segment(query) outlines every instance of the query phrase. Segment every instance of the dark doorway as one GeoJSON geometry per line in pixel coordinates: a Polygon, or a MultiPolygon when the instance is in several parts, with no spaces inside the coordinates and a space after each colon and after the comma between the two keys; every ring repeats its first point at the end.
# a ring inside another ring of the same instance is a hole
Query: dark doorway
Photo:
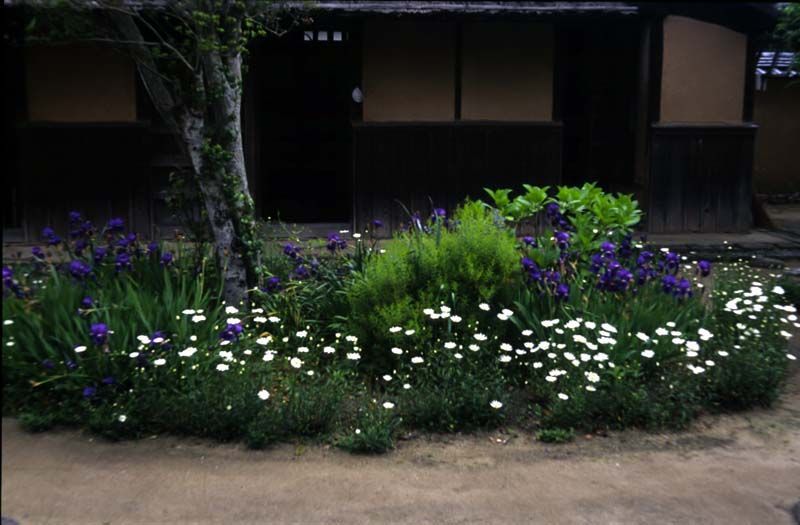
{"type": "Polygon", "coordinates": [[[360,69],[356,33],[342,28],[320,28],[295,31],[277,39],[264,40],[256,50],[252,62],[256,80],[253,86],[260,149],[257,188],[262,215],[287,222],[300,223],[350,223],[352,212],[351,118],[356,107],[352,99],[352,90],[360,83],[360,69]]]}
{"type": "Polygon", "coordinates": [[[637,115],[637,79],[641,28],[637,21],[594,20],[590,22],[577,21],[563,25],[559,38],[559,54],[561,109],[564,131],[563,179],[565,184],[582,184],[586,182],[596,182],[606,191],[640,193],[635,183],[635,158],[637,115]]]}

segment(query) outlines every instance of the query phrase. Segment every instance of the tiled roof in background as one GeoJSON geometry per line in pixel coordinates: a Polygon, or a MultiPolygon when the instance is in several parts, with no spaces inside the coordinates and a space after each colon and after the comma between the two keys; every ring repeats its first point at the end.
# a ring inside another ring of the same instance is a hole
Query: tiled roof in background
{"type": "Polygon", "coordinates": [[[795,53],[789,52],[761,51],[756,68],[756,74],[761,76],[770,77],[785,77],[792,78],[798,76],[798,72],[794,66],[795,53]]]}

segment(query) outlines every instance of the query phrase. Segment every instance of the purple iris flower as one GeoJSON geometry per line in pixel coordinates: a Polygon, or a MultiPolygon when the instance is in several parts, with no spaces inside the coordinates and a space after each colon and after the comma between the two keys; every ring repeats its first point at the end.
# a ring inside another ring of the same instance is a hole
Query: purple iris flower
{"type": "Polygon", "coordinates": [[[373,228],[381,228],[385,225],[384,224],[381,220],[377,219],[376,219],[372,221],[373,228]]]}
{"type": "Polygon", "coordinates": [[[35,258],[40,260],[45,258],[45,254],[39,246],[34,246],[31,250],[32,256],[35,258]]]}
{"type": "Polygon", "coordinates": [[[132,265],[131,262],[131,258],[129,254],[125,252],[122,252],[117,255],[115,259],[115,265],[117,272],[125,270],[130,269],[132,265]]]}
{"type": "Polygon", "coordinates": [[[343,250],[347,248],[347,244],[346,240],[342,239],[337,233],[330,233],[327,238],[327,243],[326,247],[329,251],[334,252],[338,249],[339,250],[343,250]]]}
{"type": "Polygon", "coordinates": [[[82,394],[84,398],[89,399],[95,396],[96,394],[96,388],[93,386],[86,386],[83,390],[82,394]]]}
{"type": "Polygon", "coordinates": [[[307,266],[301,264],[297,266],[292,274],[292,278],[298,280],[302,280],[306,279],[310,276],[310,272],[307,266]]]}
{"type": "Polygon", "coordinates": [[[266,280],[265,287],[261,289],[269,293],[275,292],[280,290],[281,286],[281,282],[280,278],[276,276],[272,276],[266,280]]]}
{"type": "Polygon", "coordinates": [[[80,212],[76,211],[70,211],[68,215],[70,224],[73,224],[81,221],[82,220],[82,216],[80,212]]]}
{"type": "Polygon", "coordinates": [[[174,258],[173,254],[169,252],[164,252],[161,257],[160,260],[160,264],[164,266],[168,266],[173,262],[174,258]]]}
{"type": "Polygon", "coordinates": [[[680,262],[680,257],[677,253],[673,252],[668,252],[665,257],[667,269],[676,272],[678,269],[680,262]]]}
{"type": "Polygon", "coordinates": [[[291,258],[296,259],[299,255],[300,250],[301,248],[291,243],[284,244],[283,250],[285,255],[289,256],[291,258]]]}
{"type": "Polygon", "coordinates": [[[697,270],[704,278],[710,274],[712,266],[710,262],[706,260],[700,260],[697,266],[698,266],[697,270]]]}
{"type": "Polygon", "coordinates": [[[239,336],[243,331],[243,327],[239,323],[235,324],[227,324],[226,328],[220,333],[220,338],[229,341],[238,340],[239,336]]]}
{"type": "Polygon", "coordinates": [[[611,242],[607,241],[602,243],[600,247],[601,251],[605,254],[613,254],[613,253],[616,249],[616,245],[611,242]]]}
{"type": "Polygon", "coordinates": [[[106,229],[111,232],[120,232],[124,230],[124,219],[117,217],[115,218],[111,218],[106,225],[106,229]]]}
{"type": "Polygon", "coordinates": [[[556,287],[555,294],[556,299],[560,300],[564,300],[568,299],[570,291],[569,285],[565,283],[561,283],[556,287]]]}
{"type": "Polygon", "coordinates": [[[103,323],[97,323],[91,325],[89,334],[94,344],[99,345],[104,344],[107,340],[108,335],[109,331],[107,325],[103,323]]]}
{"type": "Polygon", "coordinates": [[[637,259],[637,265],[642,266],[649,263],[653,258],[653,253],[645,250],[640,253],[637,259]]]}
{"type": "Polygon", "coordinates": [[[102,384],[107,385],[112,385],[116,384],[116,382],[115,378],[111,376],[107,376],[102,379],[102,384]]]}
{"type": "Polygon", "coordinates": [[[156,241],[151,241],[147,246],[148,253],[153,253],[158,252],[159,248],[159,243],[156,241]]]}
{"type": "Polygon", "coordinates": [[[80,238],[75,244],[74,250],[76,254],[80,256],[83,252],[89,245],[88,241],[86,239],[80,238]]]}
{"type": "Polygon", "coordinates": [[[135,233],[129,233],[124,237],[116,242],[117,246],[121,248],[127,248],[136,242],[137,236],[135,233]]]}
{"type": "Polygon", "coordinates": [[[556,216],[560,214],[560,209],[558,204],[556,203],[549,203],[546,207],[546,215],[550,218],[556,217],[556,216]]]}
{"type": "Polygon", "coordinates": [[[81,260],[77,259],[70,262],[69,267],[69,273],[75,278],[81,280],[85,278],[91,271],[90,265],[81,260]]]}
{"type": "Polygon", "coordinates": [[[55,232],[52,227],[45,227],[42,231],[42,237],[47,241],[48,245],[54,246],[61,243],[61,239],[55,232]]]}
{"type": "Polygon", "coordinates": [[[94,307],[94,301],[92,297],[90,296],[85,296],[81,301],[81,308],[86,309],[90,309],[94,307]]]}
{"type": "Polygon", "coordinates": [[[673,291],[673,294],[677,297],[681,299],[686,298],[692,296],[691,283],[688,279],[682,277],[673,291]]]}
{"type": "Polygon", "coordinates": [[[590,265],[589,270],[593,273],[597,274],[604,265],[604,260],[602,254],[596,253],[591,256],[590,261],[590,265]]]}
{"type": "Polygon", "coordinates": [[[108,248],[100,246],[95,248],[93,258],[95,263],[98,264],[104,260],[108,253],[108,248]]]}
{"type": "Polygon", "coordinates": [[[522,238],[522,241],[524,245],[529,247],[536,248],[537,246],[537,242],[535,238],[531,236],[526,236],[522,238]]]}
{"type": "Polygon", "coordinates": [[[568,232],[562,231],[557,231],[554,235],[556,242],[561,250],[566,250],[569,246],[570,236],[568,232]]]}
{"type": "Polygon", "coordinates": [[[618,257],[623,259],[627,259],[631,256],[633,252],[632,245],[632,239],[631,235],[626,235],[622,241],[617,253],[618,257]]]}
{"type": "Polygon", "coordinates": [[[65,364],[69,371],[70,370],[74,370],[78,368],[78,364],[75,361],[71,360],[67,360],[65,364]]]}
{"type": "Polygon", "coordinates": [[[54,368],[55,365],[51,359],[46,359],[42,361],[42,365],[44,368],[49,370],[54,368]]]}
{"type": "Polygon", "coordinates": [[[3,282],[6,287],[12,288],[14,285],[13,275],[13,271],[10,267],[4,266],[2,269],[2,274],[3,282]]]}
{"type": "Polygon", "coordinates": [[[665,293],[669,293],[673,291],[677,284],[677,279],[672,275],[665,275],[662,279],[662,288],[665,293]]]}
{"type": "Polygon", "coordinates": [[[534,261],[527,257],[523,257],[521,260],[521,264],[523,268],[525,271],[529,271],[532,269],[537,267],[536,263],[534,261]]]}
{"type": "Polygon", "coordinates": [[[553,284],[558,283],[561,281],[561,276],[559,272],[550,270],[552,271],[545,271],[544,274],[544,280],[548,282],[553,284]]]}

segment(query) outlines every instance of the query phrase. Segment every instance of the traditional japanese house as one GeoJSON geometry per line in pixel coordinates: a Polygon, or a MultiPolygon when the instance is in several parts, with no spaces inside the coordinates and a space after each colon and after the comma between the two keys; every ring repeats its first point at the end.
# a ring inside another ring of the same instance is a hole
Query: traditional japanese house
{"type": "MultiPolygon", "coordinates": [[[[404,209],[429,212],[431,202],[450,209],[465,196],[483,196],[483,187],[520,187],[522,183],[554,186],[595,181],[606,190],[635,193],[647,214],[645,228],[652,232],[741,232],[750,228],[754,141],[758,126],[752,121],[756,54],[754,38],[775,23],[776,12],[771,4],[744,3],[320,1],[308,3],[310,23],[281,37],[255,42],[248,58],[243,114],[244,137],[251,188],[261,215],[291,222],[360,229],[380,218],[388,235],[407,219],[404,209]]],[[[150,107],[134,65],[121,54],[99,46],[17,47],[4,46],[6,65],[5,127],[11,138],[5,142],[4,241],[36,241],[42,226],[65,220],[67,209],[83,209],[97,220],[123,215],[142,235],[169,235],[173,225],[162,198],[168,175],[184,162],[150,107]]]]}

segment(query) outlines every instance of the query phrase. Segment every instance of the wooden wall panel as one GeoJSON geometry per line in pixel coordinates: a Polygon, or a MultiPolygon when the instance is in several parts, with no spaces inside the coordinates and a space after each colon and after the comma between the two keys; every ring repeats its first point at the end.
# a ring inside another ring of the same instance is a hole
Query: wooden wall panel
{"type": "Polygon", "coordinates": [[[654,125],[652,131],[652,146],[648,219],[648,230],[653,233],[676,232],[746,232],[752,225],[751,202],[754,140],[757,127],[752,125],[730,126],[665,126],[654,125]]]}
{"type": "Polygon", "coordinates": [[[561,127],[559,123],[515,123],[483,122],[479,123],[453,122],[449,123],[362,123],[354,126],[355,227],[359,230],[369,226],[373,219],[381,219],[385,225],[382,235],[391,235],[410,221],[403,205],[412,213],[419,212],[424,216],[431,212],[431,204],[451,211],[466,197],[485,198],[484,187],[505,187],[520,189],[523,183],[550,185],[559,183],[561,176],[561,127]]]}

